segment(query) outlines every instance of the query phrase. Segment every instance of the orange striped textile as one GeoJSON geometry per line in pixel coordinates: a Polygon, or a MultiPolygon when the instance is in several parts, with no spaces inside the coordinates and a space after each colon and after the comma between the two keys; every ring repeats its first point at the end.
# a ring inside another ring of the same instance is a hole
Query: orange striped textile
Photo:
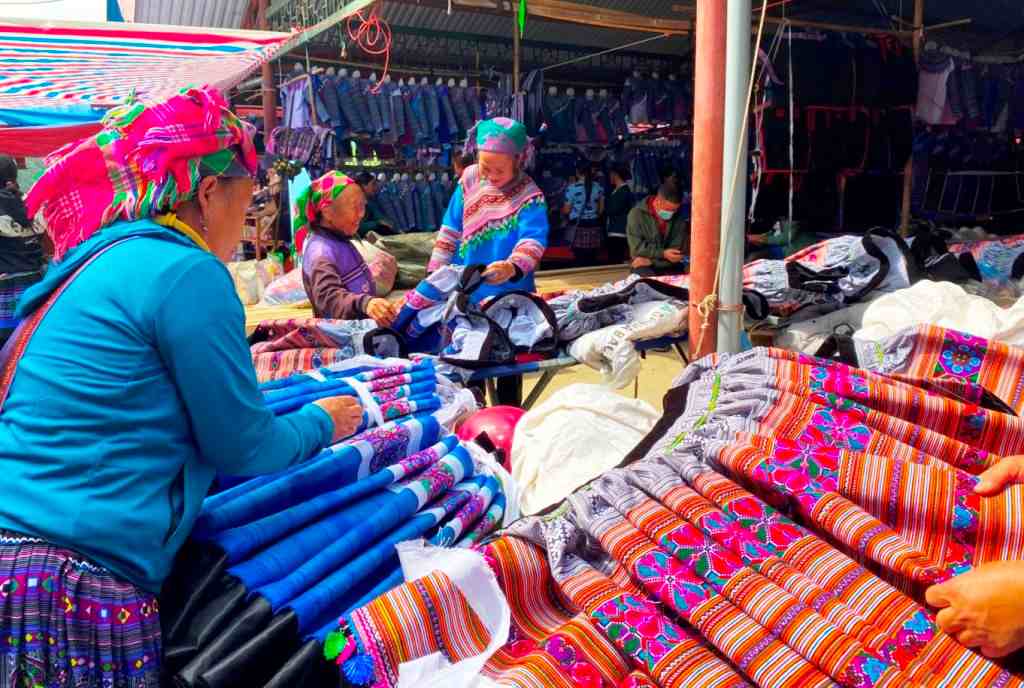
{"type": "MultiPolygon", "coordinates": [[[[1024,559],[1024,487],[1011,487],[999,496],[983,499],[974,493],[980,471],[1006,455],[1024,451],[1024,423],[1013,410],[1019,404],[1006,380],[1024,356],[941,330],[922,331],[879,357],[887,365],[869,370],[838,362],[767,349],[706,357],[686,367],[666,401],[667,415],[626,462],[573,493],[551,514],[523,518],[482,549],[512,607],[513,637],[486,665],[485,675],[499,686],[617,688],[825,687],[1024,688],[1024,678],[942,633],[922,598],[926,587],[991,561],[1024,559]]],[[[445,643],[402,640],[399,652],[379,650],[380,661],[395,663],[412,652],[431,653],[445,643]]],[[[365,635],[387,636],[376,626],[426,629],[395,614],[366,626],[365,635]]],[[[466,605],[451,604],[451,614],[459,614],[466,605]]]]}
{"type": "Polygon", "coordinates": [[[436,572],[395,589],[353,612],[347,620],[359,639],[361,650],[372,658],[377,676],[375,686],[397,686],[398,667],[401,663],[440,652],[453,663],[478,654],[490,643],[490,635],[464,597],[445,574],[436,572]]]}
{"type": "Polygon", "coordinates": [[[257,379],[260,384],[273,380],[283,379],[297,373],[311,371],[350,359],[352,355],[351,351],[335,348],[300,348],[296,349],[258,353],[252,355],[254,367],[256,371],[257,379]]]}
{"type": "Polygon", "coordinates": [[[1019,414],[1024,412],[1024,349],[932,325],[920,325],[896,334],[880,343],[856,343],[856,361],[848,361],[865,369],[881,373],[905,375],[910,378],[952,378],[974,383],[992,393],[1019,414]]]}

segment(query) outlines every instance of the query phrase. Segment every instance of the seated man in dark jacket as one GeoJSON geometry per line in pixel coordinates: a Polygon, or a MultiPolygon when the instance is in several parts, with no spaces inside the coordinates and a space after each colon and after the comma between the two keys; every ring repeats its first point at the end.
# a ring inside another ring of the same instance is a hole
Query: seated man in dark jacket
{"type": "Polygon", "coordinates": [[[657,194],[649,196],[631,210],[628,217],[626,231],[633,273],[643,276],[688,273],[690,253],[690,232],[689,221],[680,214],[681,198],[676,186],[667,182],[661,185],[657,194]]]}

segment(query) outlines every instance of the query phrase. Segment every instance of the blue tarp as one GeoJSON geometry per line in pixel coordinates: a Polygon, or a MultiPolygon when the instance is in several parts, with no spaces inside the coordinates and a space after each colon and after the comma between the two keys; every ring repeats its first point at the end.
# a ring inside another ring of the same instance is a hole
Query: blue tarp
{"type": "Polygon", "coordinates": [[[49,127],[85,124],[101,121],[106,110],[97,109],[82,105],[70,105],[65,107],[16,109],[0,108],[0,125],[15,127],[49,127]]]}

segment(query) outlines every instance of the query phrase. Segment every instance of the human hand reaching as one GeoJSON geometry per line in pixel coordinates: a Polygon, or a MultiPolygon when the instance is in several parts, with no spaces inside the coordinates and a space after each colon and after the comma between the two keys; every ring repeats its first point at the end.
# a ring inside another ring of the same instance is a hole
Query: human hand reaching
{"type": "Polygon", "coordinates": [[[334,424],[333,442],[337,442],[354,434],[361,424],[363,419],[363,408],[356,398],[349,396],[337,396],[318,400],[313,402],[327,413],[331,418],[334,424]]]}
{"type": "Polygon", "coordinates": [[[397,315],[396,307],[384,298],[374,298],[367,304],[367,315],[375,321],[380,327],[388,327],[392,325],[397,315]]]}
{"type": "Polygon", "coordinates": [[[510,261],[496,261],[488,266],[483,274],[484,278],[491,284],[502,284],[512,279],[515,274],[515,267],[510,261]]]}
{"type": "Polygon", "coordinates": [[[667,261],[671,263],[678,263],[682,261],[684,256],[682,252],[678,249],[668,249],[663,252],[663,258],[667,261]]]}
{"type": "Polygon", "coordinates": [[[1005,657],[1024,646],[1024,561],[993,561],[978,566],[970,571],[927,589],[925,598],[930,606],[940,608],[935,621],[941,629],[966,647],[977,648],[985,657],[996,658],[1005,657]]]}
{"type": "Polygon", "coordinates": [[[976,493],[983,496],[993,496],[1000,493],[1009,486],[1024,483],[1024,456],[1017,455],[1005,457],[985,471],[979,476],[980,480],[975,489],[976,493]]]}

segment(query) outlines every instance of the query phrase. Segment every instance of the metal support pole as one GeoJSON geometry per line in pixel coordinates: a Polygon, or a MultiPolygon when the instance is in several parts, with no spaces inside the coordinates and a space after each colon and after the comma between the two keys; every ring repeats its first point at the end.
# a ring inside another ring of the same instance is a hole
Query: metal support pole
{"type": "MultiPolygon", "coordinates": [[[[912,158],[907,161],[904,171],[904,183],[901,207],[901,219],[900,226],[901,232],[905,237],[908,233],[911,214],[911,204],[913,184],[913,167],[912,158]]],[[[924,22],[924,0],[915,0],[913,25],[916,27],[913,36],[913,46],[915,62],[919,64],[923,35],[922,29],[924,22]]]]}
{"type": "Polygon", "coordinates": [[[725,77],[725,102],[722,191],[721,242],[722,261],[719,282],[719,298],[721,305],[729,307],[719,313],[717,351],[734,353],[739,351],[743,312],[734,308],[742,302],[742,272],[745,242],[748,171],[748,139],[746,135],[747,103],[751,65],[751,49],[750,30],[751,0],[728,0],[725,77]]]}
{"type": "MultiPolygon", "coordinates": [[[[722,86],[725,74],[726,48],[726,3],[721,0],[697,0],[695,60],[693,171],[689,332],[693,359],[714,351],[717,334],[716,303],[705,303],[705,298],[714,292],[720,237],[722,199],[723,147],[725,97],[722,86]]],[[[745,26],[746,37],[749,42],[749,12],[745,26]]]]}
{"type": "MultiPolygon", "coordinates": [[[[269,61],[263,64],[261,73],[262,105],[264,125],[264,142],[269,144],[271,135],[277,124],[276,119],[276,91],[274,87],[272,66],[269,61]]],[[[260,0],[258,15],[258,23],[262,30],[268,30],[268,0],[260,0]]]]}
{"type": "Polygon", "coordinates": [[[518,3],[514,1],[510,3],[513,22],[513,88],[515,93],[518,93],[520,89],[520,66],[521,38],[518,20],[518,3]]]}

